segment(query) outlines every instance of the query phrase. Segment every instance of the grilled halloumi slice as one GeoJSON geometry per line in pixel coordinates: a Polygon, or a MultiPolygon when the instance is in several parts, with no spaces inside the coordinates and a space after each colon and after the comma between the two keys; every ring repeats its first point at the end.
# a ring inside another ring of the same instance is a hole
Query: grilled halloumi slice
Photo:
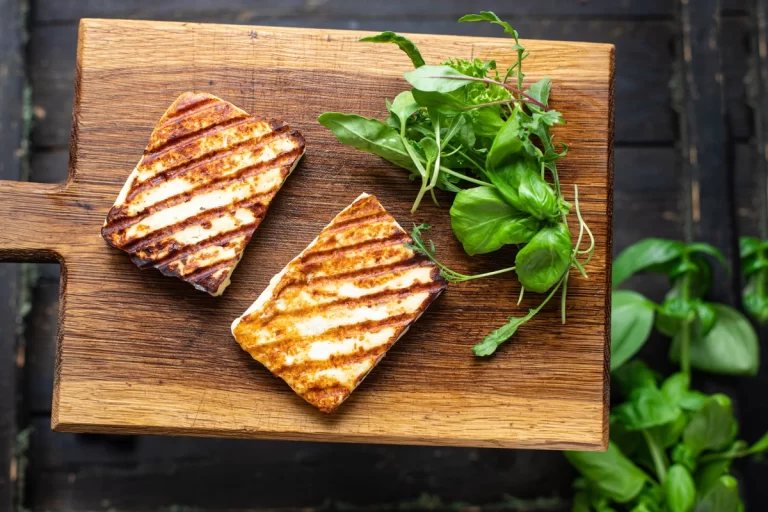
{"type": "Polygon", "coordinates": [[[168,109],[157,124],[141,159],[127,180],[104,223],[101,234],[109,244],[127,252],[140,268],[156,267],[165,275],[175,276],[212,295],[220,295],[229,284],[231,275],[254,231],[263,219],[272,200],[305,151],[304,138],[281,121],[257,119],[231,104],[209,94],[188,92],[181,95],[168,109]]]}
{"type": "Polygon", "coordinates": [[[269,285],[245,313],[232,324],[233,335],[243,349],[292,387],[295,392],[323,412],[332,412],[344,401],[394,344],[421,315],[447,284],[434,264],[406,246],[412,239],[385,210],[374,196],[363,194],[331,221],[311,244],[270,281],[269,285]]]}

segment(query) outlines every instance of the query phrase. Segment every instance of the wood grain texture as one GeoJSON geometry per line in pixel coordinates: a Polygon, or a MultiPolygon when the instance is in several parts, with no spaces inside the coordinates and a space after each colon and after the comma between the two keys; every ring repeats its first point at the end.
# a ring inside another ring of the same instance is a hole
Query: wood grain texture
{"type": "MultiPolygon", "coordinates": [[[[588,280],[572,278],[569,288],[569,323],[561,326],[557,307],[547,308],[492,360],[476,360],[469,347],[510,315],[535,305],[541,298],[530,294],[519,309],[513,304],[518,291],[515,279],[473,282],[449,288],[391,352],[345,405],[331,417],[320,415],[241,351],[228,332],[231,320],[243,312],[282,266],[305,247],[335,214],[361,192],[375,193],[390,213],[402,223],[428,221],[436,228],[431,232],[446,264],[475,273],[511,263],[513,250],[470,260],[451,235],[447,210],[425,204],[414,217],[408,213],[415,191],[404,172],[377,158],[342,146],[315,119],[322,111],[337,110],[382,117],[384,96],[392,97],[406,86],[401,74],[409,63],[395,47],[357,44],[360,32],[144,22],[85,20],[81,23],[69,179],[63,186],[0,182],[0,259],[60,259],[63,267],[52,423],[59,430],[478,446],[601,449],[607,444],[607,356],[612,202],[613,46],[607,45],[529,41],[528,78],[553,77],[552,103],[570,122],[556,134],[571,145],[561,171],[568,197],[578,181],[582,209],[599,242],[588,280]],[[305,158],[277,196],[223,298],[211,298],[159,273],[139,271],[124,254],[108,247],[98,235],[103,219],[161,114],[178,94],[190,89],[219,95],[253,114],[280,117],[303,133],[308,143],[305,158]]],[[[494,58],[504,67],[513,58],[507,40],[413,35],[429,62],[457,55],[494,58]]]]}

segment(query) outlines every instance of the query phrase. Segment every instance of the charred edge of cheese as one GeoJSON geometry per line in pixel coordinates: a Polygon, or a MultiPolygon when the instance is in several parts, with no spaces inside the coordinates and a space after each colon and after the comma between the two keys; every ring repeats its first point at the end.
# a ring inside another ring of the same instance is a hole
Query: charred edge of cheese
{"type": "MultiPolygon", "coordinates": [[[[118,206],[125,202],[134,182],[139,177],[139,169],[144,161],[144,154],[139,161],[127,179],[120,192],[113,206],[118,206]]],[[[152,134],[157,130],[162,120],[169,116],[169,113],[173,112],[183,97],[191,93],[187,92],[181,94],[166,110],[161,116],[153,129],[152,134]]],[[[239,113],[246,116],[253,117],[246,112],[235,105],[212,94],[206,93],[192,93],[204,95],[214,101],[220,101],[229,104],[239,113]]],[[[108,213],[105,217],[103,226],[106,227],[108,220],[108,213]]],[[[150,142],[152,136],[150,134],[150,142]]],[[[301,158],[301,155],[297,160],[301,158]]],[[[294,165],[291,170],[293,170],[294,165]]]]}
{"type": "MultiPolygon", "coordinates": [[[[231,277],[235,269],[240,262],[244,254],[247,244],[240,253],[237,259],[230,269],[226,277],[215,292],[207,292],[212,296],[216,297],[222,295],[224,291],[231,283],[231,277]]],[[[285,178],[281,184],[285,182],[297,166],[299,162],[306,152],[306,148],[296,159],[290,168],[285,178]]],[[[207,291],[206,288],[196,286],[194,287],[201,291],[207,291]]]]}
{"type": "MultiPolygon", "coordinates": [[[[364,192],[359,196],[349,205],[337,214],[320,232],[310,244],[295,257],[288,262],[279,273],[272,277],[267,287],[252,304],[241,316],[234,320],[231,326],[231,332],[235,337],[235,329],[245,317],[261,308],[269,299],[273,297],[275,289],[288,270],[291,262],[298,260],[310,249],[318,242],[320,236],[326,228],[330,227],[334,223],[335,219],[351,208],[358,202],[370,196],[370,194],[364,192]]],[[[401,229],[398,223],[398,227],[401,229]]]]}

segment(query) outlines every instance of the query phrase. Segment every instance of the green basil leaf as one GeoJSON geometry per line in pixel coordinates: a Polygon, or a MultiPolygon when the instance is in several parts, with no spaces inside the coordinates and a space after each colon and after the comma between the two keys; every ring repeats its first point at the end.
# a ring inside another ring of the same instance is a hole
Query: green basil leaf
{"type": "Polygon", "coordinates": [[[740,258],[744,259],[754,255],[758,253],[761,249],[763,244],[761,240],[757,238],[753,237],[741,237],[739,240],[740,258]]]}
{"type": "Polygon", "coordinates": [[[724,449],[731,443],[735,435],[736,424],[730,399],[726,396],[721,394],[711,396],[704,404],[700,410],[694,414],[691,420],[683,433],[683,441],[695,457],[705,451],[716,451],[724,449]]]}
{"type": "Polygon", "coordinates": [[[678,404],[685,393],[689,390],[690,384],[690,375],[680,372],[669,376],[661,385],[661,390],[664,395],[671,403],[678,404]]]}
{"type": "Polygon", "coordinates": [[[685,414],[679,414],[673,421],[650,429],[653,436],[665,448],[671,447],[678,443],[688,423],[688,419],[685,414]]]}
{"type": "Polygon", "coordinates": [[[436,92],[427,92],[416,89],[411,91],[415,101],[421,106],[435,109],[442,114],[454,114],[461,111],[468,106],[468,105],[455,95],[446,93],[436,92]]]}
{"type": "Polygon", "coordinates": [[[564,224],[559,223],[541,229],[517,254],[515,260],[517,276],[521,284],[525,289],[538,293],[544,293],[557,283],[570,266],[572,246],[570,232],[564,224]]]}
{"type": "Polygon", "coordinates": [[[738,484],[735,478],[725,475],[720,477],[715,485],[700,499],[693,512],[743,512],[743,507],[738,492],[738,484]]]}
{"type": "Polygon", "coordinates": [[[665,491],[665,499],[669,512],[689,512],[695,504],[696,498],[696,490],[693,478],[688,470],[683,466],[679,464],[674,464],[668,469],[664,485],[665,491]]]}
{"type": "Polygon", "coordinates": [[[713,487],[718,483],[720,477],[727,474],[730,470],[732,459],[721,459],[707,462],[700,464],[696,470],[695,477],[695,481],[699,494],[703,496],[713,487]]]}
{"type": "Polygon", "coordinates": [[[662,239],[650,238],[640,241],[630,246],[620,253],[613,263],[612,284],[615,288],[632,275],[636,273],[654,266],[668,263],[682,256],[685,246],[682,242],[662,239]]]}
{"type": "Polygon", "coordinates": [[[489,178],[507,202],[517,209],[528,213],[541,220],[549,220],[553,221],[559,218],[560,214],[558,200],[552,188],[541,176],[537,161],[530,156],[520,153],[505,165],[500,167],[488,167],[488,174],[489,178]]]}
{"type": "Polygon", "coordinates": [[[318,121],[327,128],[343,143],[360,150],[366,151],[383,158],[401,167],[415,172],[416,169],[397,131],[390,126],[375,119],[365,118],[359,115],[328,112],[319,116],[318,121]]]}
{"type": "Polygon", "coordinates": [[[477,187],[463,190],[457,194],[450,210],[451,224],[454,233],[469,255],[483,254],[495,251],[507,244],[519,244],[528,242],[539,230],[539,222],[527,214],[515,209],[508,205],[497,191],[489,187],[477,187]]]}
{"type": "Polygon", "coordinates": [[[482,11],[478,14],[468,14],[463,16],[459,19],[459,23],[468,22],[487,21],[491,23],[499,25],[503,27],[505,33],[516,39],[518,38],[518,33],[508,23],[503,21],[494,13],[490,11],[482,11]]]}
{"type": "Polygon", "coordinates": [[[642,449],[646,448],[645,441],[640,431],[628,430],[618,418],[614,417],[610,417],[610,440],[618,446],[624,454],[633,459],[636,459],[635,455],[642,449]]]}
{"type": "Polygon", "coordinates": [[[614,387],[624,395],[628,395],[634,390],[648,387],[653,388],[657,388],[658,374],[649,368],[643,361],[637,360],[632,360],[611,373],[612,383],[614,387]]]}
{"type": "Polygon", "coordinates": [[[653,328],[655,304],[636,292],[627,290],[616,290],[612,294],[611,329],[611,371],[617,369],[637,353],[647,340],[653,328]]]}
{"type": "Polygon", "coordinates": [[[419,50],[413,42],[407,38],[390,31],[386,31],[374,36],[365,37],[360,39],[361,42],[388,43],[392,43],[397,44],[400,49],[406,53],[413,63],[414,67],[418,68],[424,66],[425,62],[422,57],[419,50]]]}
{"type": "Polygon", "coordinates": [[[497,329],[485,337],[482,342],[474,346],[472,350],[474,355],[482,357],[489,356],[494,353],[497,348],[515,334],[516,330],[530,318],[526,316],[524,317],[510,317],[508,323],[497,329]]]}
{"type": "Polygon", "coordinates": [[[706,243],[698,242],[696,243],[692,243],[687,245],[687,251],[690,253],[700,253],[707,254],[714,257],[716,259],[727,269],[731,268],[727,260],[721,251],[715,247],[706,243]]]}
{"type": "MultiPolygon", "coordinates": [[[[748,319],[738,311],[723,304],[712,304],[718,319],[711,331],[705,336],[698,339],[692,338],[689,351],[690,362],[692,367],[706,372],[736,375],[756,375],[759,368],[759,347],[757,335],[748,319]]],[[[680,357],[680,340],[676,337],[673,341],[670,351],[670,358],[677,363],[680,357]]]]}
{"type": "Polygon", "coordinates": [[[743,304],[748,314],[761,324],[768,323],[768,297],[762,293],[760,282],[766,277],[761,273],[755,273],[748,277],[747,285],[745,287],[742,294],[743,304]]]}
{"type": "Polygon", "coordinates": [[[684,393],[681,398],[679,405],[681,408],[687,411],[695,412],[701,409],[701,408],[707,400],[708,396],[698,391],[692,390],[684,393]]]}
{"type": "Polygon", "coordinates": [[[699,322],[698,331],[703,336],[709,333],[716,323],[717,317],[717,313],[712,305],[698,299],[690,300],[685,300],[678,297],[666,299],[659,310],[656,321],[656,328],[662,333],[670,337],[675,337],[686,323],[699,322]]]}
{"type": "Polygon", "coordinates": [[[687,445],[681,443],[674,446],[672,453],[672,461],[683,465],[691,471],[693,471],[697,466],[697,457],[687,445]]]}
{"type": "Polygon", "coordinates": [[[512,115],[506,121],[496,135],[494,139],[486,162],[486,166],[488,170],[493,171],[510,157],[520,152],[523,146],[523,142],[520,133],[519,124],[516,116],[512,115]]]}
{"type": "Polygon", "coordinates": [[[751,455],[760,454],[764,452],[768,451],[768,432],[766,432],[760,439],[747,449],[747,453],[751,455]]]}
{"type": "Polygon", "coordinates": [[[595,488],[607,497],[619,503],[627,503],[639,494],[648,478],[646,474],[621,452],[620,448],[610,441],[607,452],[565,452],[565,456],[576,469],[593,484],[595,488]]]}
{"type": "MultiPolygon", "coordinates": [[[[525,92],[530,96],[539,102],[548,106],[548,100],[551,88],[551,80],[549,77],[545,77],[531,85],[531,87],[525,92]]],[[[545,118],[551,118],[544,121],[550,126],[558,122],[560,114],[553,110],[544,113],[540,107],[529,103],[528,106],[531,110],[541,114],[545,118]]]]}
{"type": "Polygon", "coordinates": [[[614,408],[612,414],[629,430],[642,430],[674,422],[682,412],[678,407],[669,401],[659,389],[652,387],[642,387],[631,392],[627,401],[614,408]]]}
{"type": "Polygon", "coordinates": [[[752,257],[745,259],[742,265],[742,271],[745,276],[750,276],[768,267],[768,259],[759,254],[755,257],[752,257]]]}
{"type": "Polygon", "coordinates": [[[416,89],[426,92],[432,92],[449,93],[464,87],[471,82],[471,77],[460,72],[449,66],[443,65],[424,65],[412,71],[404,73],[405,79],[416,89]]]}
{"type": "Polygon", "coordinates": [[[417,104],[411,91],[404,91],[397,95],[391,105],[387,105],[391,114],[397,118],[401,127],[404,127],[407,121],[413,114],[419,110],[420,106],[417,104]]]}

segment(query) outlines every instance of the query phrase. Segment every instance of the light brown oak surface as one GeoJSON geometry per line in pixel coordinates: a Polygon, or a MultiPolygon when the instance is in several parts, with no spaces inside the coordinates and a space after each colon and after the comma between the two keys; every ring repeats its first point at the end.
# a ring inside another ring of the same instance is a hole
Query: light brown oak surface
{"type": "MultiPolygon", "coordinates": [[[[469,349],[489,331],[538,304],[542,297],[528,293],[520,307],[515,305],[519,289],[513,275],[450,286],[334,415],[320,414],[240,349],[228,328],[266,286],[270,278],[309,243],[329,220],[362,192],[373,193],[403,226],[427,220],[441,260],[460,271],[481,272],[512,264],[514,249],[469,259],[451,234],[448,210],[451,195],[441,193],[442,209],[425,200],[415,216],[408,212],[418,188],[403,171],[378,158],[343,146],[315,120],[323,111],[341,111],[383,118],[385,99],[408,87],[401,74],[412,67],[407,57],[394,46],[358,43],[361,32],[107,20],[81,21],[69,181],[59,186],[0,181],[0,260],[60,260],[63,267],[52,423],[55,430],[478,446],[601,449],[607,445],[609,304],[612,196],[613,46],[525,40],[531,55],[526,61],[527,84],[547,75],[553,79],[552,103],[569,122],[555,133],[570,146],[568,156],[558,164],[567,200],[573,200],[573,183],[579,183],[582,210],[598,241],[588,280],[572,275],[568,289],[568,323],[562,326],[556,300],[489,359],[476,359],[469,349]],[[249,245],[223,297],[213,298],[178,280],[136,268],[125,253],[109,247],[99,236],[104,217],[143,151],[155,123],[180,92],[207,91],[258,116],[281,118],[304,134],[308,152],[276,198],[249,245]]],[[[413,35],[428,64],[453,56],[494,58],[502,69],[513,61],[510,39],[413,35]]]]}

